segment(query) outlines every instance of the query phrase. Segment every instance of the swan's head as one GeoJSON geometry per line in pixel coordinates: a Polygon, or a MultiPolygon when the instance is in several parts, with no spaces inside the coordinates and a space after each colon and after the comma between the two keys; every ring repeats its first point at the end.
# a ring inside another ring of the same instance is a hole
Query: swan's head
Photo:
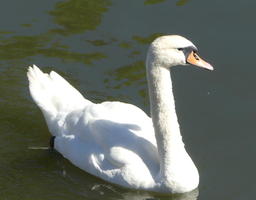
{"type": "Polygon", "coordinates": [[[166,36],[162,36],[154,40],[150,46],[148,53],[147,59],[147,63],[154,63],[158,66],[169,68],[173,66],[180,65],[184,65],[191,64],[200,67],[205,68],[209,70],[213,70],[213,67],[208,63],[199,57],[197,53],[198,51],[196,47],[192,42],[181,36],[175,35],[168,35],[166,36]]]}

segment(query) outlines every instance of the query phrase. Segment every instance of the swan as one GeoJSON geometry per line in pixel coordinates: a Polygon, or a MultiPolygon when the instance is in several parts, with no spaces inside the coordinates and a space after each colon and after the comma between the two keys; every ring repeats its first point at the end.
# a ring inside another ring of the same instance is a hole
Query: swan
{"type": "Polygon", "coordinates": [[[152,119],[140,109],[134,105],[117,101],[113,102],[94,103],[85,98],[63,78],[55,72],[44,73],[35,65],[28,68],[27,74],[29,82],[29,88],[32,98],[44,115],[49,131],[53,135],[52,146],[67,159],[76,166],[85,171],[108,182],[131,189],[144,190],[162,193],[183,193],[191,191],[198,187],[199,181],[199,176],[197,168],[186,151],[181,136],[175,108],[170,71],[171,66],[192,64],[209,70],[213,70],[212,66],[198,56],[196,47],[192,42],[181,36],[175,35],[166,35],[155,39],[149,47],[146,60],[146,67],[151,114],[152,119]]]}

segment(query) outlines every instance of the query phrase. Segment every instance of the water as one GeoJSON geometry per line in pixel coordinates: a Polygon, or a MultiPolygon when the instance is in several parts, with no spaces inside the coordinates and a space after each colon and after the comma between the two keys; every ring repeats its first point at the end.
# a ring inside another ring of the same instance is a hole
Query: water
{"type": "Polygon", "coordinates": [[[251,0],[239,1],[227,1],[181,0],[177,1],[157,0],[68,0],[64,1],[50,0],[38,1],[28,0],[24,2],[17,0],[10,0],[1,2],[0,13],[0,145],[0,189],[1,199],[151,199],[196,199],[200,200],[231,199],[253,199],[256,186],[254,178],[256,166],[255,155],[255,117],[256,113],[255,72],[255,10],[256,2],[251,0]],[[200,184],[198,190],[184,196],[161,196],[149,193],[124,189],[107,183],[85,173],[72,165],[58,153],[47,150],[50,135],[40,112],[31,99],[28,92],[28,83],[25,75],[27,66],[34,63],[45,71],[56,70],[91,100],[98,102],[105,100],[119,100],[135,104],[149,113],[144,66],[146,51],[151,40],[161,34],[178,34],[188,37],[199,47],[200,55],[205,58],[215,67],[215,71],[210,72],[190,67],[172,69],[177,111],[183,136],[187,149],[198,167],[200,174],[200,184]]]}

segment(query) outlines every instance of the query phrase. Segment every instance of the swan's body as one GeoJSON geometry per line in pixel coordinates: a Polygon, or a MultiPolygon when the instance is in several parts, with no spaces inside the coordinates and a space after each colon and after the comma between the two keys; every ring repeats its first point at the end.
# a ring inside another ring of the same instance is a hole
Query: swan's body
{"type": "MultiPolygon", "coordinates": [[[[152,119],[146,115],[143,111],[134,105],[118,102],[104,102],[100,104],[95,104],[86,99],[66,81],[56,73],[44,74],[35,66],[29,68],[28,73],[30,93],[32,97],[43,113],[50,131],[55,138],[54,144],[54,148],[75,165],[89,173],[108,181],[125,187],[167,193],[181,193],[190,191],[196,188],[199,182],[199,177],[197,169],[185,149],[180,132],[175,109],[174,99],[172,93],[172,86],[169,71],[170,67],[178,64],[185,65],[190,54],[186,55],[185,48],[191,48],[191,51],[196,50],[195,46],[191,42],[180,36],[165,36],[159,38],[152,43],[149,49],[147,59],[147,73],[151,106],[151,111],[152,119]]],[[[193,63],[210,69],[210,65],[206,63],[199,63],[193,63]]]]}

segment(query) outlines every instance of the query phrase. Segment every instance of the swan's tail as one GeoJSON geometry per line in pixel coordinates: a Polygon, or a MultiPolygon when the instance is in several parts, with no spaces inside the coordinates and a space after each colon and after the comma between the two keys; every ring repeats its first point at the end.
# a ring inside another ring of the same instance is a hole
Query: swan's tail
{"type": "Polygon", "coordinates": [[[85,105],[91,103],[91,102],[87,100],[73,87],[63,78],[55,72],[53,71],[48,74],[41,71],[37,66],[33,65],[33,67],[28,67],[27,77],[28,75],[30,93],[32,97],[35,102],[39,107],[43,113],[49,129],[53,135],[59,135],[59,127],[63,122],[67,114],[75,110],[81,109],[85,107],[85,105]]]}

